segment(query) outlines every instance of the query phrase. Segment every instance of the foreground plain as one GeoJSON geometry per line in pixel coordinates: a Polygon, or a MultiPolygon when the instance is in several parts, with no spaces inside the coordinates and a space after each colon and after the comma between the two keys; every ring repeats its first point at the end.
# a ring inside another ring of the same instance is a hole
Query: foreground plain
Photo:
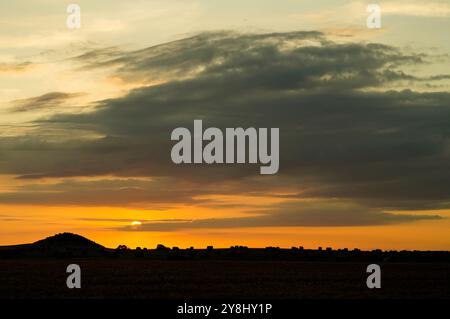
{"type": "Polygon", "coordinates": [[[0,260],[0,298],[155,298],[159,299],[228,298],[273,298],[278,299],[319,298],[396,298],[438,298],[450,299],[450,263],[381,263],[382,273],[382,289],[370,289],[366,287],[366,263],[274,261],[219,261],[165,260],[161,261],[149,260],[113,260],[66,259],[62,260],[0,260]],[[82,272],[82,289],[67,289],[66,284],[66,266],[72,263],[80,264],[82,272]]]}

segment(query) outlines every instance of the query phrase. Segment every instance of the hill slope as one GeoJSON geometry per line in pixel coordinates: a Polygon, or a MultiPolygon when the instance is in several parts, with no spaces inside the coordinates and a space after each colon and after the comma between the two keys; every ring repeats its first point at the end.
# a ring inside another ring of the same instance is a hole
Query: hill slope
{"type": "Polygon", "coordinates": [[[37,247],[44,248],[62,248],[69,249],[67,248],[94,249],[103,249],[104,247],[82,236],[76,234],[70,233],[62,233],[52,236],[48,237],[42,240],[40,240],[30,245],[37,247]]]}
{"type": "Polygon", "coordinates": [[[30,244],[26,244],[10,246],[4,246],[0,247],[0,258],[55,258],[90,257],[102,257],[107,250],[106,248],[82,236],[70,233],[60,233],[35,242],[30,244]]]}

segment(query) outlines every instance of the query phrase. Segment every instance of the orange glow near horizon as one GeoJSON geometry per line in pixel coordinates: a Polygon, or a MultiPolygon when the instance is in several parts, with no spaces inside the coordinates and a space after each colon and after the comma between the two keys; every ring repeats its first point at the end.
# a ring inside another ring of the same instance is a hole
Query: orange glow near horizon
{"type": "Polygon", "coordinates": [[[242,245],[253,247],[279,246],[284,248],[303,246],[307,248],[327,247],[340,248],[411,250],[450,250],[449,230],[450,226],[450,211],[422,211],[416,213],[425,214],[438,214],[445,218],[438,220],[418,221],[401,224],[377,226],[329,227],[270,227],[195,229],[186,229],[169,232],[148,232],[136,230],[124,230],[120,229],[137,221],[141,222],[161,219],[208,218],[222,216],[239,215],[229,210],[225,211],[194,207],[185,207],[164,211],[155,211],[130,208],[104,207],[54,207],[42,206],[0,205],[0,215],[10,217],[0,224],[0,245],[10,245],[28,243],[62,232],[72,232],[82,235],[107,247],[113,248],[123,244],[133,248],[138,247],[154,248],[159,243],[170,247],[175,246],[183,248],[192,246],[202,248],[211,245],[224,248],[234,245],[242,245]]]}

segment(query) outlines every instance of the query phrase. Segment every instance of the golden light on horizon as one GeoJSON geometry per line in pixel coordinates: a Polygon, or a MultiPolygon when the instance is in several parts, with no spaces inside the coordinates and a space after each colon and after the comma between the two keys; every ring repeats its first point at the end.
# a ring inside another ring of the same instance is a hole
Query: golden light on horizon
{"type": "Polygon", "coordinates": [[[138,221],[132,221],[131,224],[131,226],[136,226],[134,227],[138,226],[141,226],[142,224],[142,222],[138,221]]]}

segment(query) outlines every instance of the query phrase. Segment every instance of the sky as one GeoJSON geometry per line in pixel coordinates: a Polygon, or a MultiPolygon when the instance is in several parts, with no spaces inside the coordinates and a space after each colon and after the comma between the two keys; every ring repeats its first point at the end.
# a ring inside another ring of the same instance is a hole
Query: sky
{"type": "Polygon", "coordinates": [[[450,250],[450,128],[450,1],[380,1],[381,29],[367,28],[367,1],[252,1],[185,0],[155,1],[75,1],[81,7],[81,28],[69,29],[66,24],[68,2],[53,0],[1,1],[0,7],[0,245],[27,243],[64,231],[81,234],[105,246],[155,247],[159,242],[168,246],[191,247],[245,245],[253,247],[276,246],[445,250],[450,250]],[[276,175],[259,175],[259,165],[175,165],[170,159],[172,129],[179,127],[192,128],[194,119],[202,119],[205,127],[280,128],[280,169],[276,175]]]}

